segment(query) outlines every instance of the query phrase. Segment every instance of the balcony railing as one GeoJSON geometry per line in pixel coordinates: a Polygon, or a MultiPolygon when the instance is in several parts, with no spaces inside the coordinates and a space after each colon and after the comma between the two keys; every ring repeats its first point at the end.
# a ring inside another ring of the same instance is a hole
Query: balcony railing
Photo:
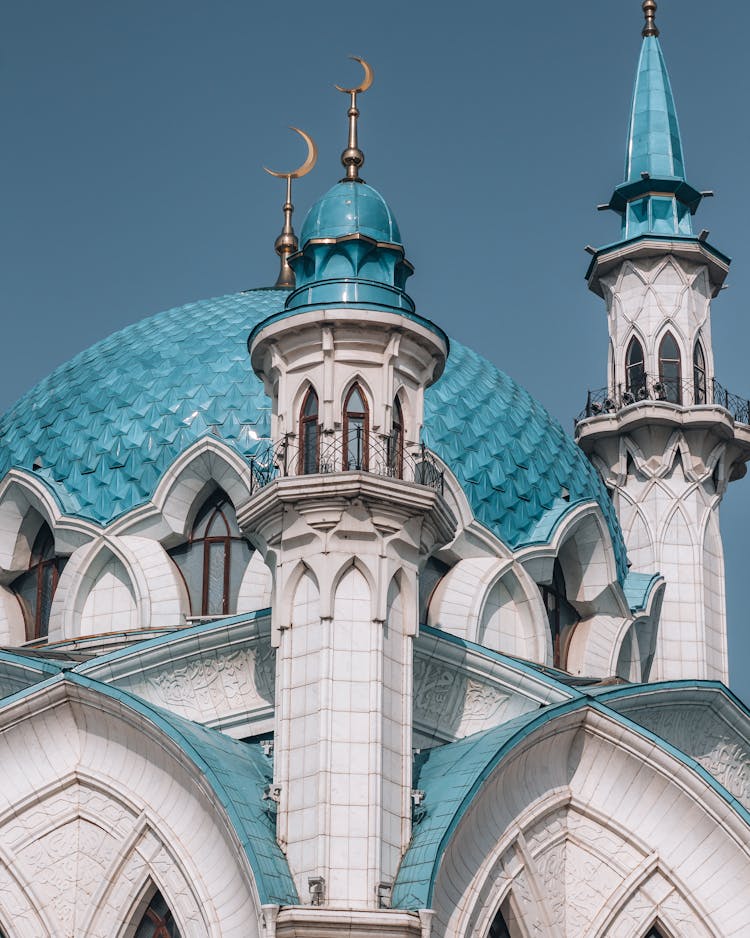
{"type": "Polygon", "coordinates": [[[301,448],[295,439],[287,438],[258,451],[251,459],[252,491],[258,490],[278,478],[346,472],[366,472],[385,477],[417,483],[444,493],[444,473],[434,455],[422,443],[417,447],[398,446],[398,440],[375,438],[358,428],[350,433],[347,441],[340,433],[330,439],[318,433],[308,437],[307,445],[301,448]]]}
{"type": "Polygon", "coordinates": [[[585,408],[575,419],[576,425],[581,421],[592,417],[616,413],[624,408],[648,401],[665,402],[683,406],[710,405],[719,406],[728,411],[736,422],[750,426],[750,400],[731,393],[714,379],[710,381],[675,381],[663,380],[644,375],[640,381],[629,388],[606,388],[589,391],[585,408]]]}

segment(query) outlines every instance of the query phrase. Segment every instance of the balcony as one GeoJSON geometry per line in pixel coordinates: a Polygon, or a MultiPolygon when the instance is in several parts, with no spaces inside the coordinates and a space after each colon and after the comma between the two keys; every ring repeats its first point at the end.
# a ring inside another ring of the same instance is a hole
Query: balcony
{"type": "Polygon", "coordinates": [[[442,494],[444,490],[444,472],[435,456],[422,444],[415,446],[398,446],[396,441],[389,437],[384,440],[358,429],[345,442],[341,433],[328,437],[319,432],[314,433],[306,446],[300,447],[296,437],[289,436],[278,443],[270,443],[251,456],[251,494],[279,478],[350,472],[367,473],[426,486],[442,494]]]}
{"type": "Polygon", "coordinates": [[[624,391],[620,384],[615,388],[604,388],[588,392],[586,406],[575,419],[575,425],[590,418],[618,413],[625,408],[648,402],[664,403],[684,407],[705,406],[717,406],[727,411],[736,422],[750,427],[750,400],[731,393],[715,379],[707,382],[662,380],[644,374],[642,380],[624,391]]]}

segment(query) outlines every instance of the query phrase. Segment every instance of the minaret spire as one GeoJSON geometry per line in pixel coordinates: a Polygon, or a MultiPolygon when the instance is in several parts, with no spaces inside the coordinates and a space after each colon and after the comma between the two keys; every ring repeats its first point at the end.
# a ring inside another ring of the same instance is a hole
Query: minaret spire
{"type": "Polygon", "coordinates": [[[274,247],[280,259],[280,271],[274,287],[281,289],[293,289],[295,285],[295,277],[294,272],[289,264],[289,256],[297,252],[299,245],[292,223],[292,218],[294,207],[291,199],[292,187],[292,179],[300,178],[312,170],[317,160],[317,148],[313,140],[308,134],[296,127],[291,128],[307,142],[308,152],[307,158],[299,168],[291,172],[278,172],[264,167],[265,171],[274,177],[286,179],[286,198],[283,206],[284,222],[282,230],[275,242],[274,247]]]}
{"type": "Polygon", "coordinates": [[[362,83],[354,88],[346,88],[336,85],[337,90],[350,96],[350,105],[348,110],[349,126],[348,144],[341,156],[341,160],[346,170],[346,174],[341,182],[365,182],[358,174],[365,160],[363,151],[358,146],[358,124],[359,110],[357,106],[357,95],[364,92],[371,86],[374,75],[372,68],[363,58],[356,56],[349,56],[361,64],[365,74],[362,83]]]}
{"type": "Polygon", "coordinates": [[[655,24],[655,15],[657,7],[656,0],[644,0],[642,6],[646,22],[643,28],[642,34],[644,38],[649,36],[658,37],[660,33],[659,29],[655,24]]]}

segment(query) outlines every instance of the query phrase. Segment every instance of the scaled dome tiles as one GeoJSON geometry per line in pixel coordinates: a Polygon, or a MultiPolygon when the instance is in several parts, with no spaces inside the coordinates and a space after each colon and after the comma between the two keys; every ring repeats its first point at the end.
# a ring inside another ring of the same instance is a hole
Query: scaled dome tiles
{"type": "MultiPolygon", "coordinates": [[[[13,467],[35,472],[55,494],[64,512],[103,524],[150,499],[162,474],[182,452],[201,438],[211,434],[248,458],[267,440],[270,430],[270,403],[251,368],[246,343],[251,328],[283,308],[287,291],[256,290],[176,307],[127,327],[73,358],[33,388],[0,419],[0,479],[13,467]]],[[[512,547],[549,539],[558,520],[578,501],[596,500],[608,520],[622,580],[626,572],[625,548],[612,504],[593,467],[556,421],[521,387],[477,354],[453,341],[444,376],[426,392],[424,442],[445,461],[459,480],[478,520],[512,547]]]]}

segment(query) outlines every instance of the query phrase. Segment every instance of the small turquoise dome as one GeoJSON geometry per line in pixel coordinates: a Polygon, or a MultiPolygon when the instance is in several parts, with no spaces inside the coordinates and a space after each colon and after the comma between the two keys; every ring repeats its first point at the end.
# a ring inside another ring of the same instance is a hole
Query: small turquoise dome
{"type": "MultiPolygon", "coordinates": [[[[284,309],[286,290],[255,290],[194,303],[161,313],[131,325],[76,356],[30,390],[0,420],[0,480],[13,466],[36,474],[54,494],[65,513],[104,524],[150,499],[163,473],[183,451],[206,435],[220,440],[247,459],[267,442],[270,431],[270,402],[252,370],[246,344],[251,328],[284,309]]],[[[512,547],[547,542],[559,520],[581,500],[596,500],[607,519],[622,581],[627,573],[624,539],[611,501],[594,467],[558,422],[520,386],[476,353],[453,341],[443,377],[425,393],[424,441],[453,470],[479,522],[512,547]]]]}
{"type": "Polygon", "coordinates": [[[351,182],[340,182],[335,185],[313,205],[306,217],[301,230],[300,241],[301,248],[312,239],[333,239],[359,233],[380,242],[401,244],[401,237],[398,225],[385,199],[373,188],[365,183],[351,182]]]}

